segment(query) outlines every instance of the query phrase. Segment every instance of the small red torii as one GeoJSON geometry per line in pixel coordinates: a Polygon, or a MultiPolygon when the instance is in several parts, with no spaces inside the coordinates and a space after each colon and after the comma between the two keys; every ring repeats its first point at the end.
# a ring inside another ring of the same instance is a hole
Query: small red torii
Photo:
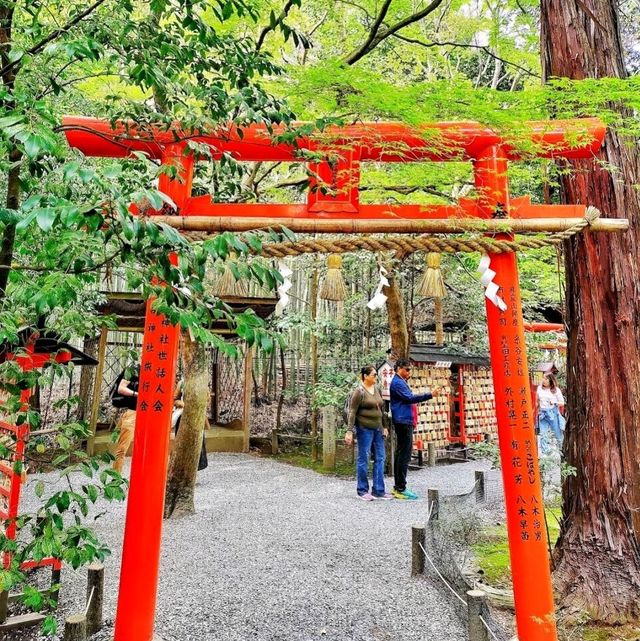
{"type": "MultiPolygon", "coordinates": [[[[441,232],[473,228],[470,220],[489,221],[499,218],[515,229],[517,220],[538,219],[526,229],[556,231],[567,228],[585,215],[586,205],[533,205],[528,198],[510,200],[507,172],[508,162],[522,159],[522,153],[493,130],[471,122],[429,124],[416,129],[397,123],[364,123],[326,130],[318,138],[300,137],[295,145],[272,141],[286,129],[276,126],[271,133],[261,124],[238,129],[234,124],[206,134],[185,131],[177,124],[169,130],[139,130],[132,124],[112,126],[109,122],[91,118],[65,117],[62,128],[70,145],[91,156],[126,157],[135,151],[179,168],[176,180],[161,174],[159,187],[177,206],[177,215],[158,218],[180,229],[205,229],[209,231],[238,231],[283,225],[296,232],[441,232]],[[214,204],[209,196],[192,197],[191,190],[195,163],[200,160],[187,150],[188,140],[209,146],[215,160],[228,153],[239,161],[279,161],[307,163],[311,177],[307,204],[214,204]],[[451,205],[366,205],[359,202],[360,163],[364,161],[389,162],[427,161],[472,161],[477,197],[451,205]],[[310,162],[301,151],[316,153],[310,162]]],[[[557,637],[531,401],[516,253],[489,254],[506,310],[486,300],[487,321],[497,417],[519,641],[557,641],[557,637]]],[[[153,635],[169,437],[170,412],[177,351],[177,330],[152,311],[149,303],[143,343],[140,389],[139,397],[114,641],[151,641],[153,635]],[[167,375],[161,387],[154,378],[160,369],[167,375]]],[[[607,129],[598,119],[527,123],[527,141],[537,146],[536,157],[588,158],[598,152],[607,129]]],[[[624,230],[627,222],[606,220],[591,229],[624,230]]]]}

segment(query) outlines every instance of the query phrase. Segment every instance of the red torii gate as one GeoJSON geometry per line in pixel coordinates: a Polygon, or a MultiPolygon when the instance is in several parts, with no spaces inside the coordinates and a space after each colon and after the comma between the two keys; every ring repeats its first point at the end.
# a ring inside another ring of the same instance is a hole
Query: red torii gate
{"type": "MultiPolygon", "coordinates": [[[[475,123],[438,123],[418,129],[395,123],[366,123],[327,130],[320,139],[301,138],[294,144],[272,144],[272,135],[262,126],[245,127],[240,134],[234,125],[206,135],[183,131],[178,124],[169,131],[138,132],[134,126],[112,128],[109,122],[89,118],[66,117],[62,125],[70,145],[91,156],[125,157],[138,150],[178,168],[179,179],[160,178],[159,189],[171,197],[180,215],[158,218],[180,229],[227,230],[238,231],[282,225],[299,232],[441,232],[475,228],[481,230],[496,217],[509,230],[521,228],[557,231],[567,228],[585,215],[585,205],[534,205],[526,198],[510,200],[507,172],[508,161],[520,159],[519,152],[495,132],[475,123]],[[226,152],[241,161],[273,161],[306,162],[299,150],[316,151],[331,160],[309,163],[312,177],[306,205],[261,204],[215,204],[209,196],[191,197],[195,157],[185,151],[187,139],[208,145],[217,160],[226,152]],[[407,162],[463,160],[472,161],[478,198],[453,205],[361,205],[358,198],[359,166],[362,161],[407,162]],[[319,185],[330,185],[329,194],[319,185]]],[[[504,312],[487,299],[486,307],[518,631],[520,641],[557,641],[557,637],[532,410],[516,253],[489,254],[506,308],[504,312]]],[[[141,376],[114,641],[149,641],[153,638],[171,407],[177,349],[177,329],[152,311],[149,303],[142,349],[141,376]]],[[[529,123],[529,140],[539,145],[538,157],[586,158],[595,153],[602,144],[606,127],[596,119],[529,123]]],[[[625,229],[626,222],[605,220],[591,228],[612,231],[625,229]]],[[[283,132],[277,126],[273,135],[283,132]]]]}

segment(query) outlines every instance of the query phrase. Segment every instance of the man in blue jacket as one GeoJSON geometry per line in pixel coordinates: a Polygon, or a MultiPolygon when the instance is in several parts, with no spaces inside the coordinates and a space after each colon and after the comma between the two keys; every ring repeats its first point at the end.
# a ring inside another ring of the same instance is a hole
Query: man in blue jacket
{"type": "Polygon", "coordinates": [[[438,387],[427,393],[414,395],[407,382],[411,374],[411,362],[406,359],[399,359],[394,366],[395,373],[390,386],[390,404],[392,420],[396,435],[396,448],[394,464],[395,485],[392,493],[396,499],[417,500],[419,496],[406,488],[407,473],[413,445],[413,431],[415,424],[414,405],[427,401],[437,395],[438,387]]]}

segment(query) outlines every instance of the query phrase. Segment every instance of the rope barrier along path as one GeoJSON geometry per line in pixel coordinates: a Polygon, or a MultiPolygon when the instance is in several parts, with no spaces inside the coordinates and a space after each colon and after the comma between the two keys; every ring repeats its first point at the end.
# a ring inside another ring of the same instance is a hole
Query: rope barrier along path
{"type": "MultiPolygon", "coordinates": [[[[273,243],[264,243],[261,249],[249,249],[252,253],[268,257],[280,258],[315,253],[345,253],[366,250],[374,252],[382,252],[387,251],[409,253],[418,252],[459,253],[457,252],[504,253],[558,245],[587,228],[600,216],[599,210],[594,207],[588,207],[584,217],[574,225],[564,231],[544,236],[528,237],[519,236],[518,239],[500,239],[481,234],[454,236],[433,235],[376,237],[367,235],[363,236],[350,235],[346,237],[330,239],[303,239],[292,241],[273,243]]],[[[184,235],[193,241],[209,238],[212,234],[205,232],[190,232],[184,231],[184,235]]]]}
{"type": "Polygon", "coordinates": [[[427,553],[422,543],[418,543],[426,559],[427,559],[439,578],[440,578],[445,585],[460,602],[466,607],[467,603],[464,598],[459,595],[447,581],[440,572],[427,553]]]}
{"type": "Polygon", "coordinates": [[[490,627],[482,616],[478,616],[483,625],[495,641],[500,641],[496,635],[490,627]]]}

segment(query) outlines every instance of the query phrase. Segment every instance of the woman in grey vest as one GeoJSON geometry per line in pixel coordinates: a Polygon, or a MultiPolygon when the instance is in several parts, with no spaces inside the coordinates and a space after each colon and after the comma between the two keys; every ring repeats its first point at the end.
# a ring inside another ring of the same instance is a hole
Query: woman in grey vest
{"type": "Polygon", "coordinates": [[[383,424],[384,404],[379,387],[376,384],[377,373],[374,366],[366,366],[361,369],[361,382],[351,395],[348,420],[348,430],[344,440],[348,446],[353,442],[354,429],[358,444],[357,469],[357,494],[363,501],[372,501],[376,499],[390,500],[393,496],[385,491],[384,478],[384,471],[385,451],[384,438],[388,435],[388,431],[383,424]],[[372,488],[370,492],[368,476],[368,464],[372,449],[374,453],[372,488]]]}

